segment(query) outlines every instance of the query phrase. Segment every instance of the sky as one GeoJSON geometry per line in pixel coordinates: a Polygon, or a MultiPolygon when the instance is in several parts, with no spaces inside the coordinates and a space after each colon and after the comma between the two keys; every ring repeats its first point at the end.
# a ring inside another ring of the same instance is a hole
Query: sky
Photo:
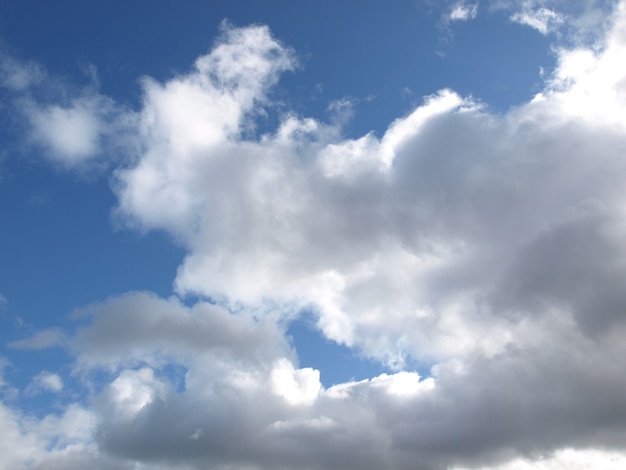
{"type": "Polygon", "coordinates": [[[626,208],[626,0],[589,0],[235,1],[80,1],[6,0],[0,3],[0,469],[245,470],[287,469],[434,470],[616,470],[626,467],[626,208]]]}

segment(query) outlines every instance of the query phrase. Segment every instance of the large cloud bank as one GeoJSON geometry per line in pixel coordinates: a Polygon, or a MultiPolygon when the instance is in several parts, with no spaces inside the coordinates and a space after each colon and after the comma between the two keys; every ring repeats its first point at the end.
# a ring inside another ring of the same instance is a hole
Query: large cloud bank
{"type": "MultiPolygon", "coordinates": [[[[626,353],[626,120],[626,3],[619,4],[601,45],[560,51],[558,66],[540,95],[500,116],[448,89],[427,97],[419,108],[391,123],[385,133],[346,140],[337,126],[286,114],[277,129],[260,135],[254,125],[263,109],[272,105],[268,93],[282,72],[295,68],[295,55],[260,25],[240,29],[226,26],[219,43],[188,72],[163,83],[145,78],[142,109],[128,114],[103,97],[77,98],[69,108],[49,108],[32,120],[34,132],[44,144],[49,124],[76,123],[91,129],[78,140],[49,142],[55,160],[91,159],[100,138],[106,148],[108,114],[82,119],[99,100],[132,127],[132,152],[113,174],[117,221],[139,230],[165,230],[188,250],[174,281],[176,296],[166,300],[149,293],[129,293],[86,308],[87,324],[68,334],[53,329],[11,344],[14,348],[65,347],[75,358],[74,369],[91,391],[89,405],[69,404],[63,413],[37,421],[4,404],[0,409],[2,443],[15,442],[2,452],[1,468],[58,468],[425,469],[623,468],[626,457],[626,371],[621,360],[626,353]],[[297,352],[285,337],[286,324],[305,310],[314,312],[321,334],[388,365],[395,373],[324,388],[317,370],[298,367],[297,352]],[[188,305],[179,300],[190,293],[210,300],[188,305]],[[405,368],[416,362],[431,373],[427,378],[405,368]],[[109,374],[104,386],[93,378],[97,370],[109,374]]],[[[58,378],[47,390],[63,387],[58,378]]]]}

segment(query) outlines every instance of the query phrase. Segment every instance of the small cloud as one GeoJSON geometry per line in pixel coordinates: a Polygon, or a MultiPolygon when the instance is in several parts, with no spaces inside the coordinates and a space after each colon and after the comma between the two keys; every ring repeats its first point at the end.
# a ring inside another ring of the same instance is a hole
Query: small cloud
{"type": "Polygon", "coordinates": [[[478,3],[470,4],[466,4],[463,2],[459,2],[453,6],[448,17],[449,21],[466,21],[475,19],[478,13],[478,3]]]}
{"type": "Polygon", "coordinates": [[[86,100],[80,100],[73,103],[68,107],[54,106],[42,109],[38,108],[33,109],[28,113],[33,129],[33,135],[36,141],[45,147],[54,157],[71,165],[79,163],[96,155],[99,150],[99,140],[101,132],[101,123],[98,116],[97,103],[86,100]]]}
{"type": "Polygon", "coordinates": [[[194,432],[194,433],[189,436],[191,440],[196,440],[200,439],[203,435],[203,432],[201,428],[197,428],[194,432]]]}
{"type": "Polygon", "coordinates": [[[44,67],[34,62],[24,62],[14,58],[5,53],[0,53],[0,84],[8,89],[19,92],[27,89],[31,86],[42,81],[46,74],[44,67]]]}
{"type": "Polygon", "coordinates": [[[7,301],[6,297],[4,295],[0,294],[0,309],[2,309],[6,307],[7,301]]]}
{"type": "Polygon", "coordinates": [[[338,124],[341,125],[348,123],[352,119],[354,115],[354,107],[358,100],[349,98],[344,98],[332,101],[328,106],[327,110],[330,114],[333,121],[338,124]]]}
{"type": "Polygon", "coordinates": [[[65,345],[66,340],[66,336],[59,328],[50,328],[49,329],[43,330],[37,333],[33,336],[29,338],[18,340],[8,343],[8,348],[19,349],[26,349],[35,350],[44,349],[52,347],[65,345]]]}
{"type": "Polygon", "coordinates": [[[455,3],[448,9],[443,12],[437,26],[441,33],[439,40],[439,46],[435,53],[440,57],[445,57],[446,51],[453,41],[453,34],[451,26],[451,23],[456,22],[460,22],[472,20],[477,17],[479,4],[478,2],[472,3],[467,3],[463,0],[455,3]]]}
{"type": "Polygon", "coordinates": [[[533,9],[526,7],[521,11],[510,16],[510,20],[516,23],[530,27],[545,35],[557,29],[564,21],[563,17],[554,11],[544,7],[533,9]]]}
{"type": "Polygon", "coordinates": [[[51,392],[58,393],[63,389],[64,385],[59,375],[51,372],[43,371],[32,379],[33,380],[27,389],[27,393],[31,395],[35,395],[42,392],[51,392]]]}

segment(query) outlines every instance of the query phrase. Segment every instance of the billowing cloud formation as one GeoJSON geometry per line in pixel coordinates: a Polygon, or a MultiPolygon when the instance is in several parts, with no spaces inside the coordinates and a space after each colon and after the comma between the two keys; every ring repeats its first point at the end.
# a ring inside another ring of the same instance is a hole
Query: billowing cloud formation
{"type": "MultiPolygon", "coordinates": [[[[114,461],[132,468],[377,469],[553,468],[610,465],[624,460],[626,433],[626,375],[620,360],[626,352],[626,265],[624,207],[625,192],[626,108],[626,3],[621,2],[601,48],[560,50],[558,68],[535,99],[500,116],[450,90],[438,91],[410,114],[394,121],[383,134],[344,139],[338,127],[287,114],[277,129],[254,138],[254,120],[281,72],[294,68],[293,53],[272,37],[267,27],[225,28],[221,41],[188,72],[165,83],[145,79],[143,107],[136,116],[136,153],[114,173],[118,220],[142,230],[164,230],[174,235],[189,251],[176,276],[175,291],[207,298],[189,306],[177,298],[163,299],[148,293],[130,293],[87,308],[80,327],[70,334],[52,330],[12,344],[23,349],[62,344],[75,358],[74,370],[95,389],[90,411],[73,404],[67,410],[84,410],[86,432],[73,447],[61,438],[51,454],[10,454],[17,464],[53,468],[53,458],[79,456],[104,467],[114,461]],[[392,366],[398,372],[324,388],[317,370],[298,367],[297,352],[284,336],[286,324],[304,309],[314,312],[322,334],[392,366]],[[427,378],[403,367],[415,360],[431,373],[427,378]]],[[[17,413],[3,407],[1,418],[23,448],[51,439],[38,420],[27,430],[17,413]]]]}
{"type": "MultiPolygon", "coordinates": [[[[437,93],[409,115],[394,121],[380,139],[371,133],[356,140],[337,140],[338,130],[313,120],[286,116],[277,131],[252,142],[244,137],[253,104],[264,100],[264,94],[279,70],[289,65],[285,50],[262,28],[230,31],[225,43],[199,61],[195,71],[162,86],[149,82],[141,119],[145,151],[136,166],[118,171],[119,214],[143,229],[165,229],[179,238],[190,250],[175,279],[177,292],[199,294],[256,308],[277,303],[295,309],[313,306],[319,315],[319,326],[328,338],[361,348],[367,354],[401,365],[404,356],[437,361],[472,353],[495,354],[510,344],[517,322],[504,312],[501,298],[513,295],[524,263],[537,256],[536,272],[558,270],[540,286],[557,281],[559,267],[543,253],[532,254],[545,239],[557,238],[547,251],[559,259],[567,259],[565,236],[587,230],[591,233],[577,252],[592,249],[585,266],[603,249],[608,257],[619,258],[621,226],[618,211],[623,199],[622,156],[617,150],[624,144],[622,117],[624,97],[620,71],[613,66],[624,51],[616,29],[600,56],[588,51],[563,52],[554,80],[542,95],[503,116],[494,116],[448,89],[437,93]],[[260,62],[254,75],[237,70],[249,62],[260,62]],[[228,61],[237,56],[245,58],[231,72],[228,61]]],[[[579,286],[567,284],[560,297],[572,303],[579,294],[579,286]]],[[[567,311],[580,315],[597,315],[593,308],[568,303],[567,311]]],[[[558,301],[547,293],[540,308],[549,310],[558,301]]],[[[594,263],[600,272],[610,268],[603,262],[594,263]]],[[[591,279],[603,274],[587,272],[591,279]]],[[[620,279],[612,271],[604,276],[620,279]]]]}

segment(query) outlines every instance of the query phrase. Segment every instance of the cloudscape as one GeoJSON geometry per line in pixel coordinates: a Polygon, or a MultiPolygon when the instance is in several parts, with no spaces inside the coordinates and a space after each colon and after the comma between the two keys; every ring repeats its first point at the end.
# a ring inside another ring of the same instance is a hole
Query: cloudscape
{"type": "Polygon", "coordinates": [[[626,30],[626,1],[534,0],[363,2],[189,2],[83,3],[51,4],[31,1],[0,6],[0,142],[0,339],[0,469],[217,469],[618,470],[626,467],[626,30]]]}

